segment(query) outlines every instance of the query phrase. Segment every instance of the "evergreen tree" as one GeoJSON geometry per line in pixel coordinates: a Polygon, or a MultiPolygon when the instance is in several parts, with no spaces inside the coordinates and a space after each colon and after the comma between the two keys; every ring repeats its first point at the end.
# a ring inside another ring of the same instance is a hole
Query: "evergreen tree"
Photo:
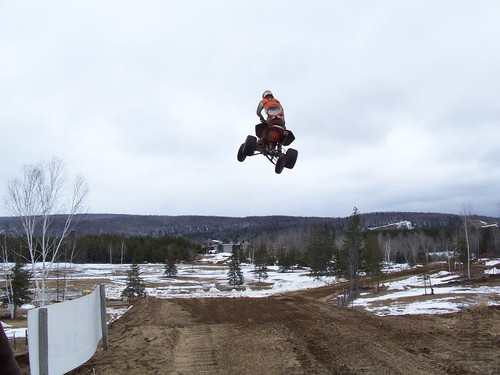
{"type": "Polygon", "coordinates": [[[461,233],[458,237],[456,243],[456,252],[455,250],[456,256],[458,261],[464,265],[466,265],[468,261],[468,255],[467,242],[465,234],[461,233]]]}
{"type": "Polygon", "coordinates": [[[121,296],[126,298],[130,300],[134,300],[138,298],[146,296],[145,287],[142,279],[140,275],[140,270],[138,265],[134,262],[131,266],[130,270],[127,273],[127,285],[123,292],[122,292],[121,296]]]}
{"type": "Polygon", "coordinates": [[[268,251],[267,250],[266,262],[267,266],[271,266],[277,264],[277,257],[272,253],[268,251]]]}
{"type": "Polygon", "coordinates": [[[32,298],[32,293],[29,288],[31,281],[32,276],[30,271],[24,269],[24,264],[20,263],[16,263],[14,267],[11,270],[11,286],[7,289],[7,294],[2,297],[2,302],[6,303],[10,303],[12,305],[11,316],[14,320],[17,316],[17,308],[23,305],[23,304],[31,302],[32,298]]]}
{"type": "Polygon", "coordinates": [[[333,234],[327,224],[324,224],[321,228],[314,224],[312,224],[310,233],[306,247],[308,264],[311,270],[311,274],[316,277],[318,277],[332,274],[333,258],[335,250],[333,234]]]}
{"type": "Polygon", "coordinates": [[[421,247],[418,248],[416,259],[417,257],[417,262],[425,267],[427,266],[428,260],[427,256],[424,249],[421,247]]]}
{"type": "Polygon", "coordinates": [[[244,281],[243,274],[241,269],[240,260],[240,253],[238,247],[234,244],[232,250],[232,255],[230,258],[228,277],[229,284],[234,287],[238,286],[243,285],[244,281]]]}
{"type": "Polygon", "coordinates": [[[290,251],[281,251],[278,256],[278,260],[279,272],[288,272],[292,269],[293,265],[297,263],[296,260],[296,255],[294,252],[290,251]]]}
{"type": "Polygon", "coordinates": [[[382,272],[382,265],[384,256],[378,240],[377,236],[373,234],[370,234],[367,239],[366,244],[362,251],[362,267],[368,276],[375,277],[379,276],[382,272]]]}
{"type": "Polygon", "coordinates": [[[169,249],[167,253],[166,263],[164,269],[165,269],[164,273],[168,276],[170,277],[174,277],[177,275],[176,258],[175,252],[173,250],[169,249]]]}
{"type": "Polygon", "coordinates": [[[259,283],[261,279],[265,279],[268,277],[267,270],[268,263],[269,259],[269,254],[267,250],[267,249],[263,243],[261,243],[255,254],[254,261],[254,266],[255,266],[259,281],[259,283]]]}
{"type": "Polygon", "coordinates": [[[362,236],[360,228],[360,215],[358,209],[355,207],[352,214],[349,219],[346,232],[338,258],[337,267],[340,273],[347,277],[350,282],[350,291],[352,292],[358,288],[358,277],[360,269],[362,246],[362,236]]]}

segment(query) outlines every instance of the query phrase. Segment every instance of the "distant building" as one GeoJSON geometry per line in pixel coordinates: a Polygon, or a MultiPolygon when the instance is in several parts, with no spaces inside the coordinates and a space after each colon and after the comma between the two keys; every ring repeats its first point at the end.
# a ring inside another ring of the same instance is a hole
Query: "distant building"
{"type": "Polygon", "coordinates": [[[246,242],[240,242],[234,243],[230,242],[232,243],[220,243],[217,247],[217,252],[220,253],[230,253],[233,251],[233,247],[235,247],[239,250],[245,250],[249,247],[250,243],[246,242]]]}
{"type": "Polygon", "coordinates": [[[205,253],[212,254],[214,254],[219,252],[219,246],[222,245],[222,241],[214,240],[209,240],[206,247],[205,248],[205,253]]]}

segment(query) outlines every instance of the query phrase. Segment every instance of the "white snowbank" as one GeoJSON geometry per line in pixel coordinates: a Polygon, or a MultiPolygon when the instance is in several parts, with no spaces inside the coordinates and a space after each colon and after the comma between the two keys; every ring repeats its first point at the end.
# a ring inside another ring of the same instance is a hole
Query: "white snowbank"
{"type": "Polygon", "coordinates": [[[500,259],[491,259],[493,260],[488,260],[483,263],[487,266],[492,267],[498,265],[500,265],[500,259]]]}

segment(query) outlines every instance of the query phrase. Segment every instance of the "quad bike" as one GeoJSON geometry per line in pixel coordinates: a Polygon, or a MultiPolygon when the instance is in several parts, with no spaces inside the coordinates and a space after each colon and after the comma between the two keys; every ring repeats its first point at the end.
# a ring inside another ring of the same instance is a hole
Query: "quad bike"
{"type": "Polygon", "coordinates": [[[284,149],[283,146],[287,146],[291,144],[295,138],[292,132],[280,126],[271,124],[266,122],[255,125],[255,132],[258,137],[248,135],[244,143],[240,147],[237,154],[238,161],[243,162],[247,156],[252,156],[261,154],[267,157],[275,167],[275,173],[280,174],[284,168],[292,169],[296,163],[298,151],[292,148],[284,149]]]}

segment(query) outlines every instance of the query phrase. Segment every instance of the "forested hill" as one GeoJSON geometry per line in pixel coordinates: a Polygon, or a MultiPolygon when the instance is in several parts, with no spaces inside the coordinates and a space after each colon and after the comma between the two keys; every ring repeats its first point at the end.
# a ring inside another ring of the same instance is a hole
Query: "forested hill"
{"type": "MultiPolygon", "coordinates": [[[[349,217],[340,218],[318,217],[271,216],[231,217],[207,216],[155,216],[108,214],[86,214],[77,217],[78,223],[75,234],[79,236],[89,234],[116,234],[128,236],[181,236],[195,240],[217,239],[230,241],[235,239],[242,240],[256,238],[264,233],[277,235],[300,231],[308,231],[312,224],[320,224],[327,223],[333,230],[343,230],[346,226],[349,217]]],[[[386,225],[409,222],[412,228],[457,227],[461,224],[463,219],[458,215],[434,213],[394,212],[379,212],[375,213],[361,214],[361,225],[362,229],[388,226],[386,225]]],[[[13,234],[19,232],[20,226],[19,219],[11,217],[0,217],[0,233],[13,234]]],[[[498,218],[473,216],[474,220],[488,224],[493,224],[499,222],[498,218]]],[[[62,225],[65,216],[57,216],[55,222],[62,225]]]]}

